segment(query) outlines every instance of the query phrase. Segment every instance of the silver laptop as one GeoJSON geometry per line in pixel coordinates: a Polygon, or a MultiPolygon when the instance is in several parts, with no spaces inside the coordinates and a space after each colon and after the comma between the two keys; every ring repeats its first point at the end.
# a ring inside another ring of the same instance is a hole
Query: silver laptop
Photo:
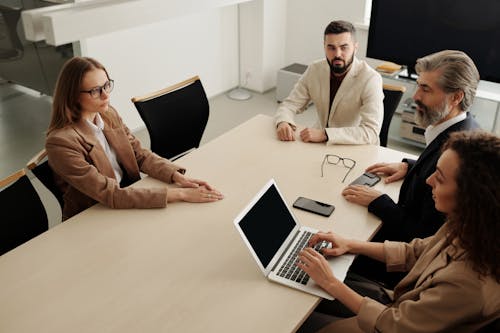
{"type": "MultiPolygon", "coordinates": [[[[311,228],[300,226],[296,219],[288,207],[275,182],[272,178],[257,194],[235,219],[234,224],[264,275],[271,280],[330,300],[334,298],[320,288],[307,274],[296,266],[297,256],[301,249],[307,246],[309,238],[318,231],[311,228]]],[[[339,280],[343,281],[355,255],[344,255],[336,258],[329,258],[328,261],[335,275],[339,280]]],[[[323,243],[318,244],[317,248],[332,245],[323,243]]]]}

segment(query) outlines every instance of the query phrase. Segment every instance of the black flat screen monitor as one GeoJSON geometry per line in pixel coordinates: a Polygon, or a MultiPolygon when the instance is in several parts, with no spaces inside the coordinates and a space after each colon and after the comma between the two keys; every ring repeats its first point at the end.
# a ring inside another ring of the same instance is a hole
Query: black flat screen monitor
{"type": "Polygon", "coordinates": [[[481,79],[500,83],[500,1],[495,0],[373,0],[368,39],[367,53],[368,57],[391,62],[407,66],[410,73],[414,73],[414,68],[417,58],[439,51],[447,49],[461,50],[468,54],[473,60],[479,71],[481,79]]]}

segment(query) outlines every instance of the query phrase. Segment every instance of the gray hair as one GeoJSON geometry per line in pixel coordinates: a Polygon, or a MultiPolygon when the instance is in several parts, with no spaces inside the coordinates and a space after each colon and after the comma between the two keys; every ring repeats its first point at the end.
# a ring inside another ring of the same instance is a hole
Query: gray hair
{"type": "Polygon", "coordinates": [[[437,70],[442,71],[438,84],[446,93],[451,93],[459,91],[463,91],[464,95],[463,99],[460,103],[459,106],[462,111],[466,111],[469,108],[473,101],[480,78],[479,73],[472,59],[462,51],[450,50],[444,50],[418,59],[415,68],[417,73],[433,71],[437,70]]]}

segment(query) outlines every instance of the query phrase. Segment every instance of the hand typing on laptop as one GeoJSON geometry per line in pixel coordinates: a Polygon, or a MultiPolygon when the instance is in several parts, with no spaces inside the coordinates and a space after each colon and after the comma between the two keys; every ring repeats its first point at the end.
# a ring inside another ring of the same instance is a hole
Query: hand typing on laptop
{"type": "Polygon", "coordinates": [[[320,231],[311,237],[308,244],[311,247],[315,247],[319,244],[321,245],[319,250],[323,255],[328,256],[338,256],[348,252],[349,250],[346,239],[343,238],[338,235],[331,232],[324,232],[320,231]]]}
{"type": "Polygon", "coordinates": [[[315,244],[311,244],[310,241],[307,246],[310,247],[311,247],[316,251],[324,255],[325,256],[323,253],[323,250],[331,248],[332,244],[332,243],[325,240],[324,240],[315,244]]]}
{"type": "Polygon", "coordinates": [[[329,285],[331,281],[340,282],[334,275],[325,257],[328,256],[339,256],[348,252],[349,250],[347,243],[345,239],[331,232],[318,232],[310,238],[308,245],[310,247],[305,248],[300,252],[297,264],[297,266],[303,270],[319,285],[324,289],[328,291],[331,286],[329,285]],[[322,245],[318,250],[317,247],[318,244],[322,245]]]}
{"type": "MultiPolygon", "coordinates": [[[[310,279],[306,272],[297,266],[298,256],[301,250],[309,246],[311,237],[315,237],[313,242],[315,250],[310,249],[320,256],[319,251],[327,254],[332,243],[329,239],[332,235],[328,233],[320,233],[315,229],[302,226],[297,221],[280,192],[274,180],[270,179],[233,221],[237,229],[262,272],[270,280],[317,296],[332,300],[333,296],[328,293],[310,279]],[[271,229],[268,222],[271,218],[273,222],[271,229]],[[326,235],[322,240],[318,235],[326,235]]],[[[340,280],[344,280],[348,269],[355,257],[347,255],[328,259],[327,264],[340,280]]]]}

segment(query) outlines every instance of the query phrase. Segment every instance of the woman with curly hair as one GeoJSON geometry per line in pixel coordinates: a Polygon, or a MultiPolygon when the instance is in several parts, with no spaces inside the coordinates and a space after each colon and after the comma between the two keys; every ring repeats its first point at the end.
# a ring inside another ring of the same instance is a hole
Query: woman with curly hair
{"type": "MultiPolygon", "coordinates": [[[[387,305],[363,296],[335,278],[323,256],[309,247],[302,251],[297,265],[309,274],[312,279],[354,313],[353,317],[339,320],[316,313],[321,320],[320,332],[474,332],[488,325],[498,325],[500,311],[500,137],[483,132],[459,132],[452,134],[444,146],[436,170],[426,181],[431,187],[436,209],[446,214],[447,220],[434,236],[423,239],[415,239],[409,243],[392,242],[376,243],[345,239],[333,233],[318,233],[310,241],[311,246],[324,240],[332,243],[332,248],[323,250],[325,256],[338,256],[345,253],[364,254],[385,263],[388,271],[404,271],[409,272],[390,294],[390,300],[387,305]]],[[[314,313],[307,321],[314,320],[314,313]]]]}

